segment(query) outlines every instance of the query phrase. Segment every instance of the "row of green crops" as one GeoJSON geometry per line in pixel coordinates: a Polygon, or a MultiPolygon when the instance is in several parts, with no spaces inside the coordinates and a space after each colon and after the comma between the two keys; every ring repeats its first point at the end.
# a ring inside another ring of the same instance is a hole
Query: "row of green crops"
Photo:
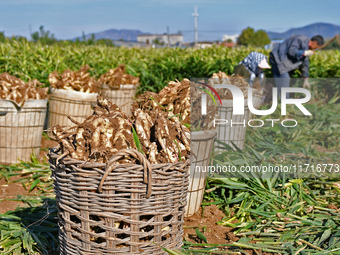
{"type": "MultiPolygon", "coordinates": [[[[67,44],[64,45],[60,44],[49,46],[36,43],[14,41],[12,42],[0,43],[0,72],[6,72],[19,77],[26,81],[30,79],[36,79],[48,85],[48,74],[55,70],[61,72],[66,69],[78,70],[82,65],[89,64],[92,69],[92,75],[98,76],[115,67],[121,64],[126,64],[127,72],[141,78],[141,84],[140,91],[158,91],[171,80],[186,78],[209,77],[215,72],[223,71],[230,75],[236,65],[253,50],[261,52],[268,56],[270,52],[263,49],[245,48],[238,48],[232,49],[224,47],[215,47],[203,49],[196,49],[164,48],[160,49],[144,48],[121,48],[105,46],[78,46],[67,44]]],[[[340,77],[340,52],[336,50],[322,51],[311,57],[310,72],[310,76],[316,78],[323,78],[340,77]]],[[[269,69],[266,76],[271,77],[271,72],[269,69]]]]}

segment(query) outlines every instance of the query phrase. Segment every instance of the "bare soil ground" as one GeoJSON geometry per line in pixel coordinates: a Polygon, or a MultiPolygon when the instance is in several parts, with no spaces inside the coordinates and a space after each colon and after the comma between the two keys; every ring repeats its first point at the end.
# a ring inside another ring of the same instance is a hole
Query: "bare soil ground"
{"type": "MultiPolygon", "coordinates": [[[[218,209],[216,205],[206,206],[202,217],[202,208],[197,213],[192,216],[185,219],[185,227],[199,227],[200,231],[203,232],[202,228],[206,228],[204,235],[207,239],[208,243],[219,244],[224,244],[239,240],[239,238],[235,236],[232,232],[233,228],[223,226],[221,225],[217,225],[217,222],[222,220],[222,218],[226,216],[218,209]]],[[[200,242],[200,240],[196,238],[195,228],[185,228],[185,237],[191,242],[200,242]]]]}
{"type": "MultiPolygon", "coordinates": [[[[203,232],[203,228],[206,228],[205,232],[203,233],[207,240],[209,244],[231,244],[239,240],[239,237],[235,236],[233,232],[233,228],[220,225],[217,224],[217,222],[221,221],[225,216],[222,211],[218,209],[216,205],[212,205],[205,207],[202,216],[202,208],[195,214],[189,218],[185,218],[184,229],[184,238],[188,241],[194,243],[203,243],[197,236],[195,232],[195,228],[198,227],[201,232],[203,232]]],[[[226,247],[221,249],[221,251],[226,251],[231,252],[235,249],[235,254],[239,254],[237,249],[226,247]]],[[[246,249],[242,249],[242,251],[250,255],[257,254],[252,250],[246,249]]],[[[259,250],[259,254],[265,255],[272,254],[276,255],[275,253],[271,253],[263,252],[259,250]]],[[[237,223],[237,220],[233,222],[233,223],[237,223]]]]}
{"type": "MultiPolygon", "coordinates": [[[[25,189],[21,183],[13,183],[13,181],[20,179],[20,176],[16,176],[11,178],[9,182],[7,182],[4,178],[0,180],[0,213],[4,213],[8,211],[14,210],[19,206],[24,206],[25,204],[19,201],[15,201],[11,200],[17,198],[17,195],[29,195],[30,193],[25,189]]],[[[47,161],[48,148],[52,148],[58,144],[54,141],[43,138],[42,136],[42,140],[41,149],[38,157],[40,161],[47,161]]]]}
{"type": "MultiPolygon", "coordinates": [[[[4,178],[0,180],[0,201],[1,199],[0,203],[0,213],[4,213],[8,211],[13,210],[19,206],[25,205],[21,202],[15,201],[10,200],[14,199],[18,196],[16,195],[21,195],[28,194],[28,191],[24,189],[24,188],[21,183],[7,183],[5,179],[4,178]]],[[[19,179],[19,177],[14,177],[10,180],[13,181],[19,179]]]]}

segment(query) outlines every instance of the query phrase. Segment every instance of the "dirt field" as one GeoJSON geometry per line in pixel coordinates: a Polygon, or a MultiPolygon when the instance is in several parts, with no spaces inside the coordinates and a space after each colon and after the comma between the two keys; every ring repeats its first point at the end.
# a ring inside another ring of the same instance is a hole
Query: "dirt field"
{"type": "MultiPolygon", "coordinates": [[[[9,182],[8,184],[4,178],[3,177],[0,181],[0,213],[4,213],[8,211],[13,210],[19,206],[23,206],[25,204],[23,203],[18,201],[14,201],[10,200],[13,199],[17,198],[17,195],[34,195],[34,192],[30,193],[25,189],[21,183],[12,183],[16,180],[20,179],[20,176],[15,176],[17,177],[12,177],[9,182]]],[[[48,149],[57,145],[57,143],[51,140],[46,139],[42,136],[42,143],[40,152],[39,157],[40,162],[47,161],[47,159],[48,149]]]]}

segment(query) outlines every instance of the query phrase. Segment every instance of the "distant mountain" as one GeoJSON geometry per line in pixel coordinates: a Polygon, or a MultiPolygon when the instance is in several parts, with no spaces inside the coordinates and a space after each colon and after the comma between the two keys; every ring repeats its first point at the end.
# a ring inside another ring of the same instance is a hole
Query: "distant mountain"
{"type": "Polygon", "coordinates": [[[293,28],[288,30],[288,31],[281,33],[267,31],[268,36],[271,40],[280,39],[285,39],[293,35],[304,35],[311,38],[315,35],[320,35],[324,37],[325,38],[331,38],[339,34],[340,34],[340,26],[335,25],[326,23],[315,23],[299,28],[293,28]]]}
{"type": "MultiPolygon", "coordinates": [[[[125,29],[110,29],[101,32],[93,33],[95,36],[95,38],[96,40],[101,39],[105,39],[118,40],[122,39],[125,41],[137,41],[137,37],[138,35],[147,34],[151,34],[149,33],[145,33],[139,30],[125,29]]],[[[86,39],[87,39],[91,38],[92,34],[92,33],[86,35],[86,39]]],[[[74,39],[78,39],[82,40],[82,37],[78,37],[74,39]]]]}

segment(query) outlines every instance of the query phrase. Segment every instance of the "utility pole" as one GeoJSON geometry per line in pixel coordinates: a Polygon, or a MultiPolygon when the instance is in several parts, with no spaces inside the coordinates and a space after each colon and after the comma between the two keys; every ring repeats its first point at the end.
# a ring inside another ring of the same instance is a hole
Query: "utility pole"
{"type": "Polygon", "coordinates": [[[197,12],[197,6],[195,6],[194,9],[194,13],[191,15],[194,16],[194,20],[195,30],[194,29],[195,33],[195,46],[196,48],[198,39],[197,28],[197,18],[199,15],[197,12]]]}
{"type": "Polygon", "coordinates": [[[171,44],[170,43],[170,39],[169,26],[167,26],[167,37],[168,43],[167,44],[169,48],[171,44]]]}

